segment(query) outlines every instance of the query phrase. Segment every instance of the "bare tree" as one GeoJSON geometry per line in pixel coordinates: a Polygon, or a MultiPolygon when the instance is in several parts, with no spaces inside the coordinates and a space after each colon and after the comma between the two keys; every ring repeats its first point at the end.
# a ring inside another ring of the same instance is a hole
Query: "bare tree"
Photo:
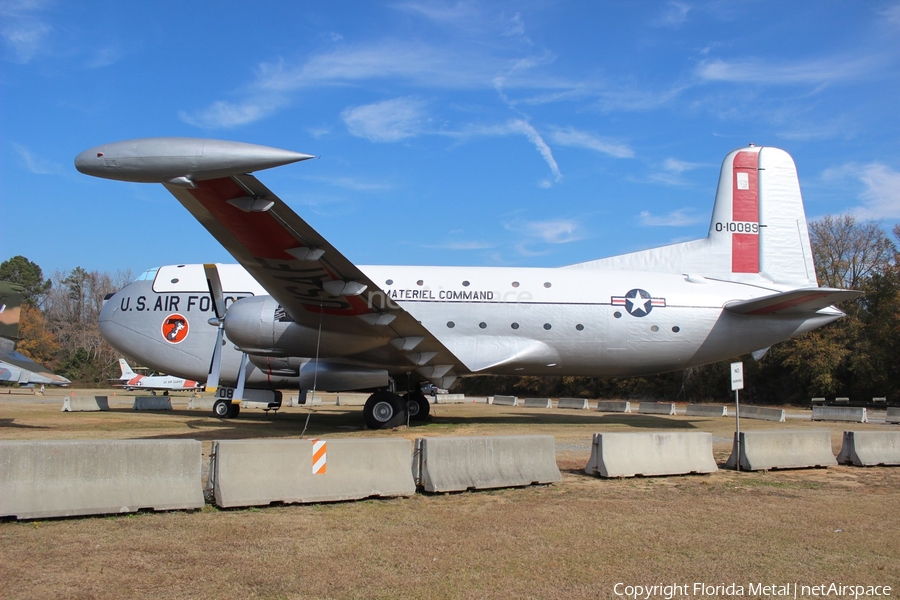
{"type": "Polygon", "coordinates": [[[892,243],[877,222],[871,220],[860,223],[851,214],[837,217],[828,216],[810,223],[810,230],[813,253],[820,285],[838,288],[858,289],[862,282],[873,274],[882,272],[891,265],[895,249],[892,243]]]}

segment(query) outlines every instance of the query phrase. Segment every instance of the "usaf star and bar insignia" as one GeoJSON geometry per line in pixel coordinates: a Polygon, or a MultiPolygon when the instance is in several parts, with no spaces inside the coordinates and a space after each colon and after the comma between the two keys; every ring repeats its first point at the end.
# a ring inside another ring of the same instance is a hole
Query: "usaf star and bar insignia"
{"type": "Polygon", "coordinates": [[[643,317],[649,314],[654,307],[666,307],[666,302],[664,298],[653,298],[650,293],[642,289],[632,289],[623,296],[611,296],[611,304],[614,306],[624,306],[626,311],[633,316],[638,317],[643,317]]]}

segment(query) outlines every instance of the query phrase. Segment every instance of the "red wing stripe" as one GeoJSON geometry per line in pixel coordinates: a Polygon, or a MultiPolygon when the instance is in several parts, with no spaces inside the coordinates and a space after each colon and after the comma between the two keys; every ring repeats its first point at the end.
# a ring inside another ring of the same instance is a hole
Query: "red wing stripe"
{"type": "Polygon", "coordinates": [[[769,314],[799,305],[828,296],[828,293],[811,293],[803,296],[764,307],[751,311],[745,314],[752,315],[758,315],[769,314]]]}

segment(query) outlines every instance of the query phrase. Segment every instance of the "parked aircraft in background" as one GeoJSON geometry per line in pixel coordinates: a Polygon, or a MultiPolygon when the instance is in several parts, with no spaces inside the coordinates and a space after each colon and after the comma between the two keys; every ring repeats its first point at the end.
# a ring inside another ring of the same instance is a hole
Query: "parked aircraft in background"
{"type": "Polygon", "coordinates": [[[6,282],[0,282],[0,381],[21,384],[70,385],[70,380],[51,372],[45,367],[33,361],[15,350],[18,339],[18,328],[23,298],[22,294],[23,288],[14,284],[6,282]]]}
{"type": "Polygon", "coordinates": [[[128,391],[137,389],[150,391],[154,396],[157,391],[163,391],[163,395],[168,395],[169,391],[194,391],[203,389],[204,385],[197,381],[166,375],[156,375],[146,376],[135,373],[124,358],[120,358],[119,363],[122,374],[118,381],[123,382],[117,385],[123,387],[128,391]]]}
{"type": "Polygon", "coordinates": [[[304,160],[311,155],[234,142],[181,138],[153,138],[108,144],[82,152],[74,162],[82,173],[118,180],[162,183],[242,265],[177,265],[150,270],[110,298],[100,314],[100,331],[113,346],[154,368],[198,380],[208,375],[207,388],[216,390],[221,380],[232,386],[215,405],[219,416],[236,416],[247,389],[375,390],[364,406],[364,419],[371,428],[389,427],[428,415],[429,405],[418,385],[422,380],[447,389],[457,377],[484,374],[525,375],[634,376],[683,369],[753,352],[761,356],[771,345],[832,322],[844,315],[832,304],[858,296],[859,292],[818,287],[795,164],[788,154],[776,148],[747,146],[729,153],[723,164],[707,238],[559,268],[356,266],[252,175],[253,171],[304,160]]]}

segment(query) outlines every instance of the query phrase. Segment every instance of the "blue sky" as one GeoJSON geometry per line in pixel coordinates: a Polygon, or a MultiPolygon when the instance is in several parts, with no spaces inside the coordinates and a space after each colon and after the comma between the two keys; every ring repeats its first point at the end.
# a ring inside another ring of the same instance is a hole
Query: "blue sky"
{"type": "Polygon", "coordinates": [[[38,263],[47,275],[76,267],[111,272],[184,262],[234,261],[161,186],[99,180],[76,173],[72,161],[79,151],[107,142],[150,136],[214,137],[273,146],[317,155],[320,159],[258,173],[258,177],[352,260],[361,264],[558,266],[706,235],[721,161],[730,150],[751,143],[784,147],[797,162],[808,218],[847,213],[880,220],[888,230],[900,217],[900,2],[671,1],[667,2],[145,2],[2,0],[2,68],[0,74],[0,261],[19,253],[38,263]]]}

